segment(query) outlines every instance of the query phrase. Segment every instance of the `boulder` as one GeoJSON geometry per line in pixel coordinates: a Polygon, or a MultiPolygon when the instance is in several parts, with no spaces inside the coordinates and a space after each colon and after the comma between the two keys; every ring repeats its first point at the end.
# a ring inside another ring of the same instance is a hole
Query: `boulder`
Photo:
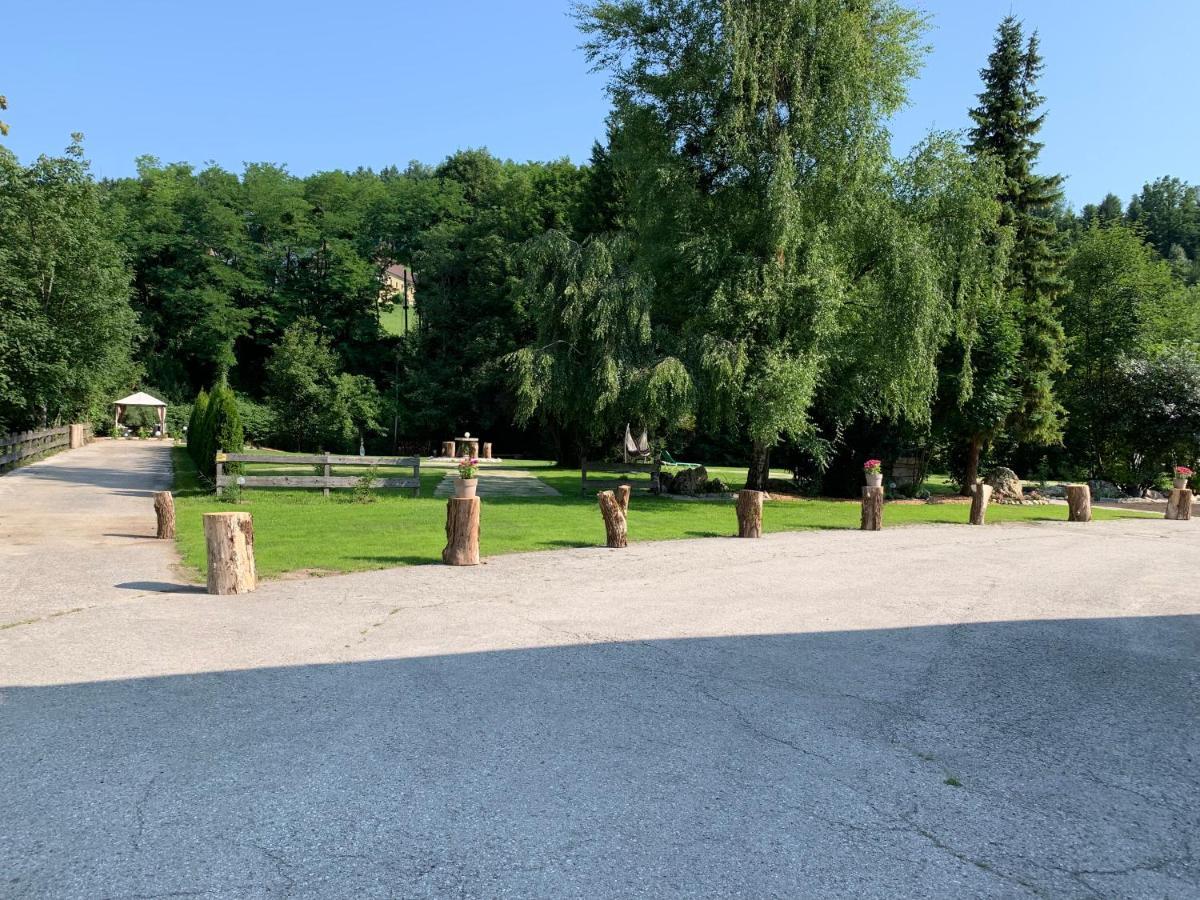
{"type": "Polygon", "coordinates": [[[1154,489],[1145,489],[1143,496],[1145,499],[1157,501],[1162,501],[1167,499],[1166,495],[1163,493],[1154,489]]]}
{"type": "Polygon", "coordinates": [[[692,495],[703,492],[709,476],[704,466],[686,469],[676,474],[671,481],[670,492],[685,495],[692,495]]]}
{"type": "Polygon", "coordinates": [[[1005,467],[997,467],[989,471],[985,483],[992,487],[996,499],[1014,499],[1019,500],[1023,498],[1023,490],[1021,481],[1013,470],[1005,467]]]}

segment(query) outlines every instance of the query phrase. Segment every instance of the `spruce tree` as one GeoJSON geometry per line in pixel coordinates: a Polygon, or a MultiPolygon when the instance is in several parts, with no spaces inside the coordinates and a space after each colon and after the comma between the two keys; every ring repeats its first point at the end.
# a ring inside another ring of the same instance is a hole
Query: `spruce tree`
{"type": "Polygon", "coordinates": [[[1046,115],[1038,111],[1045,100],[1035,88],[1043,67],[1036,31],[1025,40],[1021,23],[1011,15],[1001,22],[987,67],[980,72],[984,82],[978,106],[969,112],[976,126],[969,132],[971,151],[998,159],[1004,168],[1005,186],[998,198],[1005,207],[1001,223],[1013,226],[1015,238],[1008,278],[1010,297],[1021,332],[1019,359],[1014,371],[1021,399],[1008,424],[1015,438],[1024,442],[1042,445],[1057,442],[1062,432],[1062,408],[1054,396],[1054,378],[1064,370],[1064,335],[1055,304],[1067,287],[1062,275],[1065,257],[1056,245],[1056,225],[1051,212],[1061,196],[1061,176],[1040,174],[1034,170],[1043,145],[1036,140],[1046,115]]]}

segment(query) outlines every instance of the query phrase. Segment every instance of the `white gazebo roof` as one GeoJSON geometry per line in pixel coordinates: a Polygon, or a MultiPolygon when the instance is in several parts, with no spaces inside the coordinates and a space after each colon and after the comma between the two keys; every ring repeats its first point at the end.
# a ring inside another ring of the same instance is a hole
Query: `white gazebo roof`
{"type": "Polygon", "coordinates": [[[144,392],[139,391],[122,399],[115,401],[115,405],[124,406],[141,406],[164,407],[168,404],[144,392]]]}

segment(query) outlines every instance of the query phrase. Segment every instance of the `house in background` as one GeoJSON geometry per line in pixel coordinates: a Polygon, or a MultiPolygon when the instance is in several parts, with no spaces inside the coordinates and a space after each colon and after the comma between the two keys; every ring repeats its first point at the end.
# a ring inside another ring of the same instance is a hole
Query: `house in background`
{"type": "Polygon", "coordinates": [[[409,267],[400,263],[392,263],[383,272],[383,285],[381,289],[381,301],[394,303],[398,306],[415,308],[416,302],[416,277],[409,267]]]}

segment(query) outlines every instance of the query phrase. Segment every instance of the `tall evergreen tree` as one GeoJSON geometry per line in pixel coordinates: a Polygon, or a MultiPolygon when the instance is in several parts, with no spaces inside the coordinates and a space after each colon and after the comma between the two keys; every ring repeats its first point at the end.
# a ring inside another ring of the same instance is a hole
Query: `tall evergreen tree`
{"type": "Polygon", "coordinates": [[[1010,15],[1001,22],[987,67],[981,71],[985,89],[978,95],[979,105],[969,112],[976,126],[969,132],[971,151],[998,159],[1004,167],[1005,185],[999,197],[1005,208],[1001,223],[1012,226],[1015,235],[1008,284],[1021,332],[1019,363],[1014,369],[1021,398],[1008,424],[1017,439],[1036,445],[1057,442],[1062,432],[1062,408],[1054,396],[1054,378],[1064,370],[1064,335],[1055,304],[1067,287],[1062,275],[1065,259],[1056,242],[1056,226],[1052,213],[1061,196],[1061,176],[1039,174],[1034,168],[1043,145],[1035,139],[1046,118],[1039,110],[1045,101],[1035,88],[1043,67],[1036,31],[1026,39],[1020,22],[1010,15]]]}

